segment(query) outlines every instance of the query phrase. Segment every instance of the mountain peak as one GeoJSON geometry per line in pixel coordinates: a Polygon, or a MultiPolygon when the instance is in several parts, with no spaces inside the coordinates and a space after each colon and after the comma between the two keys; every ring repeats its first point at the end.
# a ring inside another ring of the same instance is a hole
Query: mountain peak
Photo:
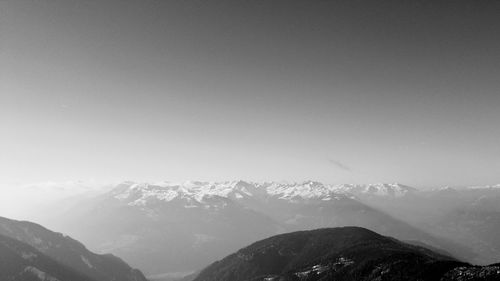
{"type": "Polygon", "coordinates": [[[466,265],[450,257],[436,253],[424,248],[404,243],[392,238],[381,235],[367,229],[359,227],[337,227],[295,232],[274,236],[254,243],[219,261],[212,264],[201,272],[195,281],[230,281],[257,280],[285,281],[298,280],[380,280],[383,274],[383,280],[434,280],[454,267],[466,265]]]}
{"type": "Polygon", "coordinates": [[[358,195],[382,196],[385,197],[400,197],[417,192],[418,189],[405,185],[398,183],[377,183],[373,184],[345,184],[334,186],[334,188],[342,192],[352,193],[358,195]]]}
{"type": "Polygon", "coordinates": [[[221,182],[213,182],[189,181],[182,183],[163,182],[159,183],[145,183],[125,182],[118,185],[111,192],[114,198],[127,203],[129,205],[145,205],[149,202],[169,202],[175,200],[185,200],[191,202],[203,203],[204,199],[210,197],[219,197],[236,199],[236,200],[258,196],[262,196],[272,198],[284,200],[330,200],[339,199],[346,196],[333,189],[329,186],[319,182],[309,181],[298,183],[287,183],[269,182],[261,183],[238,180],[239,181],[221,182]]]}
{"type": "Polygon", "coordinates": [[[301,182],[255,182],[240,180],[234,181],[215,182],[195,181],[186,181],[182,183],[178,183],[166,181],[155,183],[147,183],[123,182],[111,191],[115,199],[127,202],[130,205],[145,205],[149,202],[169,202],[175,200],[182,200],[190,202],[202,203],[205,198],[214,196],[239,200],[241,199],[255,197],[264,197],[290,201],[313,200],[320,200],[324,201],[339,200],[345,198],[353,198],[353,194],[400,197],[417,191],[417,189],[397,183],[383,183],[359,185],[353,184],[329,185],[316,181],[309,180],[301,182]]]}

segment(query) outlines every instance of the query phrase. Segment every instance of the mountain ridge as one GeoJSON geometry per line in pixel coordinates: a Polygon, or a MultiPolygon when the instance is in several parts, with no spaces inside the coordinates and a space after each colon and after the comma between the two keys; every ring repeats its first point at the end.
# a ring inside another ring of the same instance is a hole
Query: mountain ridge
{"type": "Polygon", "coordinates": [[[47,256],[33,247],[16,239],[0,234],[0,279],[12,281],[29,281],[33,280],[42,281],[64,281],[68,280],[75,281],[97,281],[90,277],[47,256]]]}
{"type": "Polygon", "coordinates": [[[167,182],[153,184],[147,183],[123,182],[110,191],[69,211],[74,216],[68,223],[60,222],[62,226],[57,228],[76,237],[98,252],[112,252],[123,258],[129,263],[144,270],[146,274],[155,276],[181,271],[186,272],[197,270],[213,260],[224,256],[244,245],[269,236],[292,231],[351,225],[356,225],[368,228],[386,235],[391,235],[403,240],[417,240],[435,247],[450,251],[455,255],[467,259],[474,254],[466,247],[451,243],[443,238],[432,236],[404,222],[394,218],[359,201],[356,196],[345,192],[340,192],[319,182],[309,181],[299,183],[281,182],[254,183],[243,181],[233,181],[216,184],[207,182],[188,182],[183,184],[167,182]],[[166,263],[147,262],[146,257],[156,257],[152,260],[162,260],[166,263]],[[98,232],[89,232],[88,229],[98,229],[98,232]]]}
{"type": "Polygon", "coordinates": [[[451,257],[437,253],[425,248],[405,243],[391,237],[384,236],[364,228],[358,227],[337,227],[295,232],[277,235],[251,244],[220,260],[213,263],[201,271],[194,281],[295,281],[303,280],[316,281],[336,280],[340,281],[383,280],[387,281],[398,280],[432,281],[445,280],[495,280],[500,277],[500,270],[494,265],[487,267],[475,267],[451,257]],[[466,274],[477,279],[461,279],[466,274]]]}
{"type": "Polygon", "coordinates": [[[97,281],[110,281],[118,279],[122,281],[147,281],[140,271],[132,268],[119,258],[110,254],[99,255],[91,252],[80,242],[60,233],[54,232],[47,229],[41,225],[26,221],[18,221],[0,217],[0,235],[6,236],[26,244],[61,264],[71,268],[88,276],[97,281]]]}
{"type": "Polygon", "coordinates": [[[169,201],[181,198],[201,202],[205,196],[217,196],[239,200],[248,197],[254,197],[263,196],[286,200],[334,200],[340,197],[346,197],[354,198],[354,193],[363,193],[381,196],[403,196],[417,191],[416,188],[411,187],[397,183],[389,184],[380,183],[376,184],[357,185],[353,184],[329,185],[314,181],[292,182],[256,182],[237,180],[239,181],[211,182],[189,181],[183,183],[167,182],[148,183],[144,182],[138,183],[129,181],[118,184],[112,191],[116,196],[114,198],[125,200],[125,199],[134,198],[134,194],[142,193],[142,196],[129,203],[131,205],[144,205],[145,201],[152,198],[163,201],[169,201]]]}

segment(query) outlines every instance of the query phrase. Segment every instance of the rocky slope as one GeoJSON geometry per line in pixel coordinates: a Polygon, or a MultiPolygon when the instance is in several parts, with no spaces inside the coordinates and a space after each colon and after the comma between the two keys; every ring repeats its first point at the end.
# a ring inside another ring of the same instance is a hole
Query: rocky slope
{"type": "MultiPolygon", "coordinates": [[[[104,255],[100,255],[93,253],[86,249],[84,245],[69,237],[49,230],[37,224],[29,222],[12,220],[0,217],[0,236],[11,238],[11,242],[15,240],[35,250],[25,251],[21,251],[21,256],[42,257],[47,257],[66,268],[70,268],[88,278],[97,281],[112,281],[116,280],[131,281],[146,281],[146,279],[139,270],[133,269],[120,259],[110,254],[104,255]]],[[[67,280],[73,280],[64,278],[62,281],[67,280]]],[[[4,246],[10,244],[6,242],[4,246]]]]}
{"type": "Polygon", "coordinates": [[[16,239],[0,235],[0,280],[17,281],[64,281],[68,280],[75,281],[94,281],[96,280],[81,273],[70,267],[64,265],[45,255],[30,245],[23,243],[16,239]]]}
{"type": "Polygon", "coordinates": [[[356,280],[457,280],[499,280],[494,278],[500,278],[500,273],[495,266],[487,267],[474,267],[448,256],[437,253],[422,247],[407,244],[392,238],[380,235],[369,230],[357,227],[344,227],[289,233],[276,236],[254,243],[209,266],[199,274],[195,281],[292,281],[299,280],[318,281],[335,280],[339,281],[356,280]],[[464,279],[464,275],[469,277],[477,279],[464,279]]]}

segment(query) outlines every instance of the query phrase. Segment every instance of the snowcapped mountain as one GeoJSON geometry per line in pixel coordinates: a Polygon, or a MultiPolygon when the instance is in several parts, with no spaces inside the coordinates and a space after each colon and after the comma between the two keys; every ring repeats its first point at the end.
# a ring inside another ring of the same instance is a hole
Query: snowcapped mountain
{"type": "MultiPolygon", "coordinates": [[[[354,194],[356,186],[334,186],[312,181],[295,182],[254,182],[242,181],[208,182],[191,181],[182,183],[168,182],[146,183],[124,182],[114,187],[111,191],[80,203],[77,207],[66,211],[68,217],[57,221],[59,225],[53,227],[79,239],[97,252],[110,252],[124,258],[127,262],[152,276],[156,276],[179,271],[187,272],[202,268],[215,259],[222,257],[253,241],[288,231],[354,225],[364,227],[405,240],[415,240],[440,248],[462,251],[460,247],[435,238],[363,203],[354,194]]],[[[395,185],[371,185],[391,195],[388,189],[395,190],[402,194],[403,187],[395,185]]],[[[373,190],[365,186],[365,190],[373,190]]]]}
{"type": "Polygon", "coordinates": [[[497,185],[490,185],[476,186],[472,186],[466,188],[470,189],[500,189],[500,184],[495,184],[497,185]]]}
{"type": "Polygon", "coordinates": [[[388,197],[400,197],[418,192],[418,189],[408,186],[397,183],[378,183],[374,184],[363,184],[359,185],[353,184],[345,184],[332,186],[334,190],[344,193],[350,193],[358,195],[368,195],[388,197]]]}
{"type": "Polygon", "coordinates": [[[262,182],[240,181],[206,182],[201,181],[144,183],[127,181],[95,193],[91,196],[74,196],[49,205],[41,214],[46,215],[37,221],[51,228],[68,234],[83,242],[97,253],[111,252],[123,258],[130,264],[153,276],[182,271],[189,272],[205,266],[215,259],[220,258],[253,241],[273,235],[290,231],[343,226],[361,226],[399,239],[416,241],[447,251],[451,254],[464,260],[488,263],[498,259],[500,242],[497,237],[485,237],[482,233],[498,233],[498,227],[500,188],[458,188],[442,190],[420,190],[400,184],[349,184],[329,185],[314,181],[294,182],[262,182]],[[474,245],[474,252],[469,250],[468,245],[474,245]],[[466,215],[468,220],[461,219],[466,215]]]}
{"type": "Polygon", "coordinates": [[[378,184],[356,185],[352,184],[334,185],[327,185],[316,181],[292,182],[249,182],[241,181],[211,182],[190,181],[182,183],[167,182],[151,183],[143,183],[125,182],[120,184],[112,192],[114,198],[126,202],[131,206],[143,206],[155,202],[185,201],[188,207],[197,207],[205,204],[206,199],[212,197],[219,197],[237,200],[253,198],[268,200],[272,199],[293,202],[298,202],[320,200],[326,201],[339,200],[347,198],[355,199],[354,194],[367,194],[379,196],[389,196],[398,197],[418,191],[414,188],[399,184],[378,184]]]}

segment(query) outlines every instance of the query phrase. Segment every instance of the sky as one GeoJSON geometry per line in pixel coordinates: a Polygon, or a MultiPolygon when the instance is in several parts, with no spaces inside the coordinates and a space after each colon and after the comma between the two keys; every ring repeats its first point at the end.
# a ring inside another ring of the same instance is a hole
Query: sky
{"type": "Polygon", "coordinates": [[[3,0],[0,5],[0,184],[7,185],[40,182],[62,182],[74,180],[105,182],[127,180],[147,181],[170,180],[316,180],[328,183],[398,182],[419,187],[495,184],[500,182],[500,1],[356,1],[143,1],[3,0]]]}

